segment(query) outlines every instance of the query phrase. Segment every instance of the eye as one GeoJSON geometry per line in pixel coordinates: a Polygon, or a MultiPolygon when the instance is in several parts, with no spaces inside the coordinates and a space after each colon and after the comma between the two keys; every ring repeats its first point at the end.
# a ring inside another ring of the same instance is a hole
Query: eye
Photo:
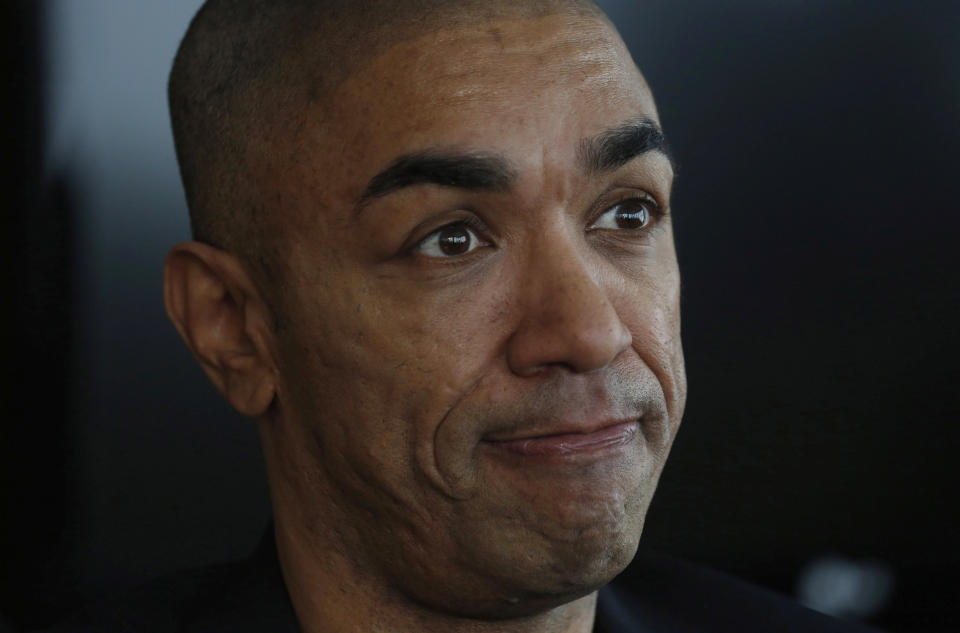
{"type": "Polygon", "coordinates": [[[430,234],[417,244],[415,250],[422,254],[430,257],[445,258],[451,258],[466,255],[485,243],[481,241],[470,227],[463,222],[457,222],[444,226],[430,234]]]}
{"type": "Polygon", "coordinates": [[[656,214],[658,208],[656,202],[646,197],[636,197],[623,200],[608,208],[590,228],[595,228],[621,230],[625,229],[638,231],[648,228],[656,214]]]}

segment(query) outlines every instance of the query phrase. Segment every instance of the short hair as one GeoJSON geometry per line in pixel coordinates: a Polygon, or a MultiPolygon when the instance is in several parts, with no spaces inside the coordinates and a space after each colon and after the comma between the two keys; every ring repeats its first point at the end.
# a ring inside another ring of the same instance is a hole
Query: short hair
{"type": "Polygon", "coordinates": [[[438,28],[481,22],[504,16],[532,17],[567,11],[603,17],[593,0],[207,0],[193,19],[175,57],[168,85],[169,104],[176,151],[187,199],[194,238],[238,255],[260,275],[270,275],[275,248],[270,233],[266,201],[258,198],[251,171],[251,157],[258,151],[257,138],[290,138],[291,117],[300,103],[321,101],[366,60],[404,38],[438,28]]]}

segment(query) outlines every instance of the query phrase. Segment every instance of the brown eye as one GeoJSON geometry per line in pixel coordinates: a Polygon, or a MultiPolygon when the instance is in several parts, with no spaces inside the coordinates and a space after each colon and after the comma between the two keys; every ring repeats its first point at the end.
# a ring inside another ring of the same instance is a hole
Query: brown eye
{"type": "Polygon", "coordinates": [[[470,232],[465,227],[459,226],[443,228],[438,234],[437,238],[440,250],[447,255],[460,255],[466,253],[469,249],[471,238],[470,232]]]}
{"type": "Polygon", "coordinates": [[[469,227],[460,223],[454,223],[441,228],[427,236],[417,247],[422,254],[433,257],[448,258],[467,254],[473,250],[479,245],[480,241],[469,227]]]}
{"type": "Polygon", "coordinates": [[[644,198],[631,198],[620,202],[610,207],[591,227],[596,228],[627,230],[641,230],[647,228],[651,222],[656,204],[651,200],[644,198]]]}
{"type": "Polygon", "coordinates": [[[631,210],[618,209],[616,216],[616,221],[619,227],[625,229],[636,229],[644,227],[648,221],[648,213],[646,208],[642,208],[631,210]]]}

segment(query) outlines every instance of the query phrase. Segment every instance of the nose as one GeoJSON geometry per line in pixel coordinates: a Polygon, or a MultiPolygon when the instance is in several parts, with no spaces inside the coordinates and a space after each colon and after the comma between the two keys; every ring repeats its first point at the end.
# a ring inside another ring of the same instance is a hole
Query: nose
{"type": "Polygon", "coordinates": [[[551,366],[564,366],[575,373],[584,373],[605,367],[633,343],[631,333],[622,321],[610,299],[607,288],[616,283],[615,279],[605,275],[598,265],[594,265],[566,239],[551,240],[553,248],[545,244],[527,259],[518,292],[522,296],[519,302],[525,312],[507,343],[507,361],[513,373],[522,376],[530,376],[551,366]]]}

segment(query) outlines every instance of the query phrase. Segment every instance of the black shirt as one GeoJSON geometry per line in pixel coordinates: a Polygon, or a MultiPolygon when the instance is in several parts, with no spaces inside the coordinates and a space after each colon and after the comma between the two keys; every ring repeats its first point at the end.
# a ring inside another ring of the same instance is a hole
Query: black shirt
{"type": "MultiPolygon", "coordinates": [[[[820,615],[788,599],[724,575],[657,554],[641,552],[634,561],[626,579],[611,584],[599,591],[595,633],[740,633],[754,631],[841,633],[867,633],[868,628],[820,615]]],[[[271,531],[266,535],[256,553],[248,560],[184,572],[148,584],[116,600],[85,611],[48,633],[299,633],[298,624],[283,580],[271,531]]]]}

